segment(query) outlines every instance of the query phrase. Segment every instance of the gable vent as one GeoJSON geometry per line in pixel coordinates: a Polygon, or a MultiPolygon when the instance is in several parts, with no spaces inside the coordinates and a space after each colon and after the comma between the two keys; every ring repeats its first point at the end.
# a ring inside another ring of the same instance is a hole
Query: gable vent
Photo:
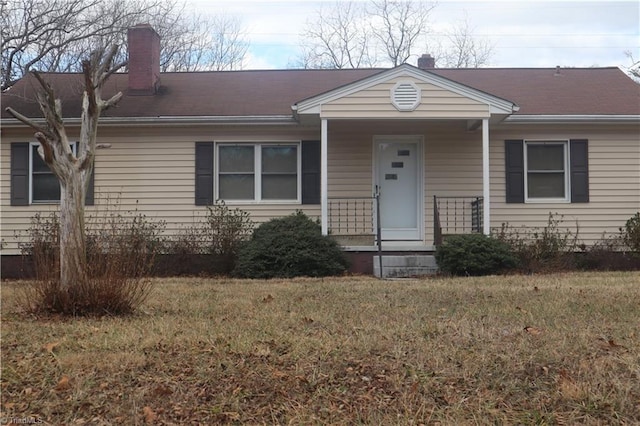
{"type": "Polygon", "coordinates": [[[399,82],[391,89],[391,100],[396,109],[400,111],[414,111],[420,103],[421,99],[421,90],[412,82],[399,82]]]}

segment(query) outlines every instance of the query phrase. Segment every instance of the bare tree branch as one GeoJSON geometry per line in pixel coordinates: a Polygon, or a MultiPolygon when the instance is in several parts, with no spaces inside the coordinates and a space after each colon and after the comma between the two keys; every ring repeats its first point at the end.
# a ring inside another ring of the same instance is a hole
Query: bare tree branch
{"type": "Polygon", "coordinates": [[[465,18],[452,27],[447,37],[448,43],[442,52],[437,56],[436,61],[437,65],[445,67],[456,68],[476,68],[488,65],[493,53],[494,46],[486,39],[480,38],[474,35],[475,28],[471,26],[468,17],[465,12],[465,18]]]}
{"type": "MultiPolygon", "coordinates": [[[[187,71],[242,68],[248,45],[240,20],[229,16],[209,17],[186,13],[184,3],[180,0],[2,0],[3,12],[0,17],[1,45],[0,89],[4,91],[33,69],[50,72],[75,72],[82,71],[81,63],[94,49],[112,45],[126,46],[113,56],[113,63],[126,63],[127,29],[142,22],[150,23],[162,37],[161,56],[161,70],[187,71]]],[[[121,69],[113,66],[110,62],[109,69],[121,69]]]]}

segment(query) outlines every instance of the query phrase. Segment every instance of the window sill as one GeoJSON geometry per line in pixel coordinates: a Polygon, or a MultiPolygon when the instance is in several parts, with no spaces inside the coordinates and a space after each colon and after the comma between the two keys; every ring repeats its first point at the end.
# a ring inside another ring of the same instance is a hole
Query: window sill
{"type": "Polygon", "coordinates": [[[570,204],[572,200],[568,199],[556,199],[550,198],[552,199],[525,199],[525,203],[528,204],[570,204]]]}
{"type": "Polygon", "coordinates": [[[228,206],[233,205],[300,205],[302,204],[300,200],[259,200],[261,201],[253,200],[217,200],[222,201],[228,206]]]}

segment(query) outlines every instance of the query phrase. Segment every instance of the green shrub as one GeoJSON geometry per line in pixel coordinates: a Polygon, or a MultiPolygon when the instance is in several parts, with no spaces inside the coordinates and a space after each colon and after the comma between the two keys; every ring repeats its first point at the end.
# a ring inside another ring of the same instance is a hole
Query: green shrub
{"type": "Polygon", "coordinates": [[[273,219],[260,225],[254,232],[251,238],[241,249],[234,274],[241,277],[256,278],[273,278],[277,277],[286,278],[298,276],[310,276],[314,277],[336,275],[343,273],[348,266],[346,258],[337,243],[329,237],[322,235],[320,226],[300,211],[298,213],[282,218],[273,219]]]}
{"type": "Polygon", "coordinates": [[[626,221],[625,227],[620,229],[624,243],[629,247],[629,249],[637,254],[640,254],[640,211],[626,221]]]}
{"type": "Polygon", "coordinates": [[[466,275],[473,276],[495,274],[515,267],[517,263],[507,244],[496,239],[482,234],[470,234],[466,235],[455,235],[447,237],[443,243],[437,248],[435,258],[441,271],[453,275],[466,275]]]}

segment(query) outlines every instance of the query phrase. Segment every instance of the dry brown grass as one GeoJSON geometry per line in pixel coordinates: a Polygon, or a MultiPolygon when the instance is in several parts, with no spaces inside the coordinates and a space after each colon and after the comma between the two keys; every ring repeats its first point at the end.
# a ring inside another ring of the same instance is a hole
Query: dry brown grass
{"type": "Polygon", "coordinates": [[[135,316],[70,319],[29,317],[18,311],[14,303],[18,282],[2,285],[2,418],[39,420],[52,424],[473,424],[640,424],[640,273],[593,273],[560,275],[382,281],[362,277],[260,281],[177,279],[158,279],[155,292],[135,316]]]}

